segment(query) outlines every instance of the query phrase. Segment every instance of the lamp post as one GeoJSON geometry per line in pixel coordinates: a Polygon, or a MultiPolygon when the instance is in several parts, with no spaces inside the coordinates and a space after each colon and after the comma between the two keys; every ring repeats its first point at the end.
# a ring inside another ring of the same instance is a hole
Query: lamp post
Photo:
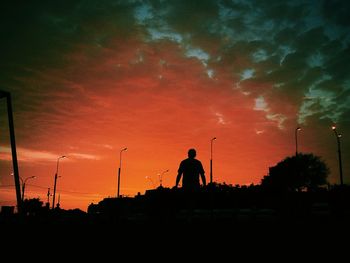
{"type": "Polygon", "coordinates": [[[213,147],[213,141],[216,140],[216,137],[215,137],[211,139],[211,143],[210,156],[210,181],[211,185],[213,181],[213,174],[212,163],[213,147]]]}
{"type": "Polygon", "coordinates": [[[151,177],[149,176],[144,177],[149,180],[151,183],[153,188],[155,188],[154,182],[153,181],[151,177]]]}
{"type": "Polygon", "coordinates": [[[340,184],[343,185],[343,181],[342,164],[341,151],[340,138],[343,136],[337,132],[336,127],[337,126],[332,126],[332,130],[333,130],[337,140],[338,154],[339,167],[340,179],[340,184]]]}
{"type": "Polygon", "coordinates": [[[0,99],[2,98],[6,98],[7,104],[8,124],[10,135],[11,150],[12,156],[13,173],[15,185],[16,194],[16,198],[18,211],[20,214],[22,211],[22,207],[20,185],[19,173],[17,155],[15,136],[14,123],[13,114],[12,103],[11,94],[8,92],[0,90],[0,99]]]}
{"type": "Polygon", "coordinates": [[[37,176],[31,176],[26,178],[23,180],[20,176],[20,179],[22,183],[22,204],[24,200],[25,187],[27,180],[35,178],[37,176]]]}
{"type": "Polygon", "coordinates": [[[49,208],[50,199],[49,201],[50,197],[50,188],[48,188],[47,197],[47,204],[49,205],[47,205],[49,208]]]}
{"type": "Polygon", "coordinates": [[[298,154],[298,131],[302,130],[300,129],[302,128],[298,127],[295,129],[295,141],[296,153],[296,157],[298,154]]]}
{"type": "Polygon", "coordinates": [[[58,175],[59,161],[60,159],[65,158],[67,157],[63,155],[63,156],[58,157],[57,160],[57,164],[55,177],[54,182],[54,190],[53,194],[52,209],[54,209],[55,203],[55,201],[56,187],[58,175]]]}
{"type": "Polygon", "coordinates": [[[118,172],[118,179],[117,194],[117,198],[121,197],[120,196],[119,194],[120,190],[120,176],[121,172],[122,156],[122,152],[127,150],[126,146],[125,148],[121,149],[120,152],[120,162],[118,172]]]}
{"type": "Polygon", "coordinates": [[[160,187],[162,187],[162,178],[163,174],[169,172],[168,168],[167,170],[164,171],[160,174],[159,175],[160,187]]]}

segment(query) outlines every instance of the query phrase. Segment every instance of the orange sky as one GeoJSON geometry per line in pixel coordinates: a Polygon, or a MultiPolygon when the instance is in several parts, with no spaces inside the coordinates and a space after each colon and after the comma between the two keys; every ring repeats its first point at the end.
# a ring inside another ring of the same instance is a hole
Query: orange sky
{"type": "MultiPolygon", "coordinates": [[[[277,54],[266,44],[252,43],[248,34],[240,42],[229,36],[229,30],[220,36],[190,34],[177,24],[163,33],[161,26],[155,33],[144,24],[144,17],[152,16],[135,9],[135,21],[129,33],[102,19],[80,22],[82,33],[73,40],[61,39],[64,49],[53,48],[41,56],[27,55],[31,60],[19,63],[19,71],[10,73],[1,79],[1,83],[13,96],[14,112],[20,176],[24,178],[35,175],[27,184],[26,197],[37,197],[46,202],[47,187],[52,191],[57,158],[63,154],[69,158],[60,160],[57,190],[63,209],[78,208],[85,210],[90,202],[96,203],[105,197],[116,196],[120,149],[127,147],[128,151],[123,153],[120,191],[122,195],[132,196],[159,185],[159,173],[169,169],[163,176],[163,186],[174,187],[179,162],[187,157],[188,148],[197,149],[197,158],[202,161],[209,182],[210,140],[215,137],[213,152],[214,182],[231,184],[258,184],[270,167],[295,152],[295,128],[302,125],[303,129],[299,134],[299,150],[321,156],[331,168],[330,182],[336,183],[338,179],[336,145],[330,126],[337,121],[343,131],[348,127],[336,110],[332,116],[329,110],[323,112],[310,102],[317,92],[310,95],[309,87],[321,83],[324,76],[310,77],[315,75],[314,68],[305,66],[305,78],[298,83],[292,82],[299,73],[299,59],[305,57],[305,49],[293,42],[290,48],[282,47],[277,54]],[[293,46],[303,51],[298,58],[292,57],[288,60],[288,52],[294,56],[293,46]]],[[[5,103],[1,100],[1,127],[0,156],[1,164],[0,205],[16,204],[10,157],[5,103]]],[[[349,158],[346,150],[343,154],[344,161],[349,158]]],[[[344,146],[350,142],[345,137],[344,146]]]]}
{"type": "MultiPolygon", "coordinates": [[[[256,109],[255,101],[238,90],[233,90],[234,83],[219,79],[221,72],[217,72],[215,79],[211,79],[203,73],[203,65],[196,60],[172,55],[180,52],[176,46],[169,44],[161,49],[145,47],[143,61],[130,62],[130,57],[136,55],[102,50],[98,60],[85,60],[81,54],[70,54],[67,59],[71,61],[70,66],[61,70],[48,70],[37,75],[35,81],[41,85],[49,85],[52,81],[58,85],[66,85],[70,88],[64,92],[57,88],[54,100],[41,100],[41,112],[36,116],[29,112],[21,125],[30,129],[30,135],[24,140],[18,139],[18,148],[25,144],[27,149],[33,149],[25,156],[24,146],[18,150],[21,177],[34,175],[38,177],[28,182],[28,196],[46,200],[47,189],[38,187],[50,187],[52,192],[57,157],[66,154],[68,158],[60,161],[57,193],[61,193],[61,203],[64,208],[78,207],[85,210],[89,203],[99,201],[104,197],[116,195],[120,148],[128,147],[128,151],[123,153],[120,193],[131,196],[151,188],[159,185],[159,174],[169,168],[169,172],[163,175],[163,185],[167,187],[174,186],[177,169],[180,161],[187,157],[187,150],[192,147],[196,148],[198,153],[197,158],[202,161],[209,181],[210,140],[214,137],[213,152],[214,182],[233,184],[257,184],[268,171],[268,167],[273,165],[286,156],[294,153],[294,130],[279,129],[276,121],[266,119],[266,111],[256,109]],[[45,125],[31,126],[31,121],[41,121],[45,125]],[[58,112],[50,113],[44,109],[51,109],[58,112]],[[158,62],[162,60],[167,61],[164,65],[158,62]],[[76,68],[76,64],[86,66],[76,68]],[[52,103],[57,104],[53,109],[52,103]]],[[[125,43],[117,47],[123,49],[135,43],[125,43]]],[[[37,96],[47,97],[46,93],[37,96]]]]}

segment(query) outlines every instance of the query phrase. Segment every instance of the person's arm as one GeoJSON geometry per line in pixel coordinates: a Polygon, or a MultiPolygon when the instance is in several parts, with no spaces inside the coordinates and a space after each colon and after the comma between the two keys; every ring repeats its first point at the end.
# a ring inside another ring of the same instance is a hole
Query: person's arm
{"type": "Polygon", "coordinates": [[[176,183],[175,187],[177,188],[179,183],[181,179],[182,173],[178,172],[177,178],[176,179],[176,183]]]}
{"type": "Polygon", "coordinates": [[[201,167],[200,171],[200,175],[202,180],[203,186],[206,186],[206,179],[204,170],[202,165],[200,162],[200,167],[201,167]]]}
{"type": "Polygon", "coordinates": [[[204,173],[201,173],[201,177],[203,185],[204,186],[206,186],[206,179],[204,173]]]}
{"type": "Polygon", "coordinates": [[[178,174],[177,174],[175,187],[177,188],[182,176],[183,171],[182,166],[182,161],[181,163],[178,170],[178,174]]]}

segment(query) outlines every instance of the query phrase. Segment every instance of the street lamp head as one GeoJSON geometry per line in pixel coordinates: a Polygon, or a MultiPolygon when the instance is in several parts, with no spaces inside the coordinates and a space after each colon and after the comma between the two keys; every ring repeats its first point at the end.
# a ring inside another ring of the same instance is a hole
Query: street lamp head
{"type": "Polygon", "coordinates": [[[127,151],[127,147],[126,147],[122,149],[121,152],[123,151],[127,151]]]}
{"type": "Polygon", "coordinates": [[[60,159],[67,158],[67,156],[63,155],[59,157],[58,156],[58,161],[60,159]]]}
{"type": "Polygon", "coordinates": [[[341,137],[342,135],[339,133],[338,132],[335,125],[334,126],[333,124],[332,129],[334,133],[337,138],[337,139],[341,137]]]}
{"type": "Polygon", "coordinates": [[[299,131],[301,130],[301,127],[297,127],[296,130],[299,131]]]}
{"type": "Polygon", "coordinates": [[[164,174],[170,171],[169,170],[169,169],[165,170],[160,174],[159,172],[158,174],[160,177],[164,174]]]}
{"type": "Polygon", "coordinates": [[[340,139],[342,136],[341,134],[337,132],[335,124],[334,126],[333,124],[332,129],[334,132],[335,137],[336,135],[338,150],[338,155],[339,167],[340,181],[340,185],[343,186],[343,180],[342,163],[341,152],[340,141],[341,143],[340,139]]]}
{"type": "Polygon", "coordinates": [[[30,177],[26,177],[24,180],[24,182],[22,178],[21,179],[22,183],[26,184],[25,183],[30,179],[33,179],[37,177],[35,176],[28,176],[30,177]]]}
{"type": "Polygon", "coordinates": [[[213,136],[212,141],[217,139],[218,138],[214,137],[213,136]]]}

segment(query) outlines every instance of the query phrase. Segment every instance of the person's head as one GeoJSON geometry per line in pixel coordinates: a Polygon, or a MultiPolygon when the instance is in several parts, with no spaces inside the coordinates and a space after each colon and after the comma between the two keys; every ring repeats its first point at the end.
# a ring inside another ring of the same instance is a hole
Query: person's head
{"type": "Polygon", "coordinates": [[[196,150],[192,148],[193,149],[189,149],[188,153],[188,157],[193,159],[194,158],[196,157],[196,150]]]}

